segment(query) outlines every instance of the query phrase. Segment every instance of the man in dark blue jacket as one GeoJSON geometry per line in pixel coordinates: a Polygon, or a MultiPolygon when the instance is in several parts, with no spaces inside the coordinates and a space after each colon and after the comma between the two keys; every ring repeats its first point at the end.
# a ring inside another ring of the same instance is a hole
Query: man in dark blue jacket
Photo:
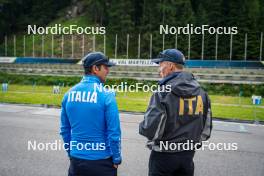
{"type": "Polygon", "coordinates": [[[201,148],[201,143],[210,137],[212,126],[212,118],[211,105],[209,97],[205,91],[201,87],[192,74],[187,72],[183,71],[183,66],[185,62],[184,55],[179,50],[173,49],[167,49],[160,53],[157,59],[152,61],[159,64],[159,72],[162,79],[159,83],[160,86],[170,86],[172,90],[161,92],[155,92],[152,96],[147,110],[144,116],[144,120],[140,123],[139,130],[140,134],[148,138],[147,146],[152,150],[149,161],[149,176],[175,176],[179,175],[184,176],[193,176],[194,172],[194,167],[193,158],[195,153],[195,149],[201,148]]]}
{"type": "Polygon", "coordinates": [[[114,65],[102,52],[92,52],[85,56],[83,60],[83,65],[85,73],[80,83],[71,88],[64,96],[62,103],[61,120],[61,131],[60,133],[64,141],[64,146],[68,154],[70,159],[69,176],[75,176],[79,175],[84,176],[117,176],[117,165],[121,164],[121,132],[120,127],[119,114],[114,91],[104,89],[103,84],[109,71],[109,67],[114,65]]]}

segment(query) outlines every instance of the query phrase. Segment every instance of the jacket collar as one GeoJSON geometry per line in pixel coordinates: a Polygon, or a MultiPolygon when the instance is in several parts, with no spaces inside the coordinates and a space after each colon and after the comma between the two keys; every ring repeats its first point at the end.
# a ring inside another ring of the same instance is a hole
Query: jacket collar
{"type": "Polygon", "coordinates": [[[174,72],[170,74],[158,82],[159,85],[164,85],[170,80],[178,76],[181,72],[182,71],[177,71],[179,72],[174,72]]]}
{"type": "Polygon", "coordinates": [[[102,84],[102,83],[99,78],[100,77],[98,77],[94,75],[84,75],[82,78],[81,82],[92,83],[97,83],[102,84]]]}

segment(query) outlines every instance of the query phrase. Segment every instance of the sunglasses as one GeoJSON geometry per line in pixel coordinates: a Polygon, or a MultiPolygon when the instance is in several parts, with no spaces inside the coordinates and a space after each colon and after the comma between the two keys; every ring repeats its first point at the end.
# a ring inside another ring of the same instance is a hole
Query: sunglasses
{"type": "Polygon", "coordinates": [[[91,63],[90,65],[96,65],[101,62],[103,61],[108,62],[109,62],[110,58],[109,60],[109,57],[104,57],[91,63]]]}

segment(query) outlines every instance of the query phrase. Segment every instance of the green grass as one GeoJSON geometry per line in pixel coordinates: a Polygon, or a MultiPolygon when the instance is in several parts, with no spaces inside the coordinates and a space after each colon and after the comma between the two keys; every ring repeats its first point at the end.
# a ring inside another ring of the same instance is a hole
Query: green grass
{"type": "MultiPolygon", "coordinates": [[[[214,117],[219,117],[229,119],[254,120],[254,111],[256,111],[257,119],[264,121],[264,108],[262,108],[262,105],[257,107],[252,105],[250,97],[236,97],[230,96],[210,95],[212,103],[212,111],[214,117]]],[[[70,88],[68,87],[62,88],[62,94],[56,95],[52,93],[52,86],[36,86],[36,87],[24,85],[9,85],[9,91],[5,93],[1,92],[0,95],[0,102],[18,103],[37,104],[46,104],[51,105],[60,106],[61,101],[64,93],[70,88]]],[[[137,112],[143,112],[146,110],[151,94],[151,93],[138,92],[136,93],[127,93],[117,92],[117,98],[118,106],[120,110],[137,112]]]]}

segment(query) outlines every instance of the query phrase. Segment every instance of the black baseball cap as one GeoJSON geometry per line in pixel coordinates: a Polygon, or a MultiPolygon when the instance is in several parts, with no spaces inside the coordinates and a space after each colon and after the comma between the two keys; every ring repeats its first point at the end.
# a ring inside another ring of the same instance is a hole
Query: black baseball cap
{"type": "Polygon", "coordinates": [[[159,53],[159,56],[158,54],[157,58],[150,60],[153,62],[159,64],[160,62],[167,61],[172,62],[183,65],[185,64],[185,58],[182,52],[176,49],[167,49],[159,53]]]}
{"type": "Polygon", "coordinates": [[[88,53],[82,60],[83,66],[86,67],[90,67],[94,65],[105,65],[109,67],[117,65],[114,63],[109,61],[109,58],[105,56],[102,52],[90,52],[92,53],[88,53]]]}

